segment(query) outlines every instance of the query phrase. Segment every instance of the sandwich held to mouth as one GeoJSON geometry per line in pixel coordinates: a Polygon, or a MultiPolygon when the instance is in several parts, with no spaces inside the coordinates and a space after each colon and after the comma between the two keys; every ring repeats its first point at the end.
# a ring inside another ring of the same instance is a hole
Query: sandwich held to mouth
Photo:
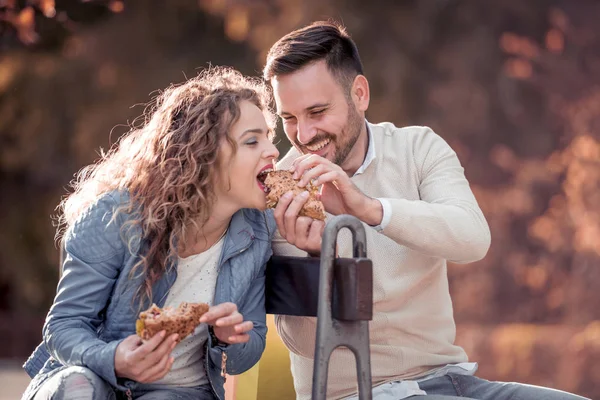
{"type": "Polygon", "coordinates": [[[259,179],[264,179],[263,181],[267,195],[267,208],[274,208],[282,195],[290,191],[297,195],[301,193],[305,190],[309,192],[309,197],[303,207],[300,211],[299,215],[308,217],[319,220],[325,220],[326,217],[323,204],[317,197],[318,188],[309,183],[305,188],[297,187],[298,180],[294,180],[291,172],[284,170],[272,171],[265,171],[259,175],[259,179]]]}
{"type": "Polygon", "coordinates": [[[139,318],[136,322],[136,333],[144,340],[148,340],[160,331],[165,330],[167,336],[176,333],[179,335],[177,341],[178,343],[193,332],[200,323],[200,317],[209,310],[209,306],[205,303],[192,303],[182,302],[177,308],[165,307],[162,309],[154,304],[147,310],[140,313],[139,318]]]}

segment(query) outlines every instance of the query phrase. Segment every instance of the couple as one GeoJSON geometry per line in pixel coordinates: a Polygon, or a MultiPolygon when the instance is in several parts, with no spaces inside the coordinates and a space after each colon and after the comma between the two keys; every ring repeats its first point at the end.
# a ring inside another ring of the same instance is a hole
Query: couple
{"type": "MultiPolygon", "coordinates": [[[[453,150],[428,127],[398,128],[389,123],[371,124],[365,120],[370,94],[356,46],[341,26],[320,22],[286,35],[271,48],[264,71],[265,83],[245,77],[231,69],[213,68],[161,95],[145,126],[126,134],[108,154],[78,175],[73,192],[61,205],[66,255],[56,297],[43,328],[44,341],[24,365],[32,379],[23,399],[224,399],[222,372],[238,375],[255,365],[265,348],[264,267],[271,255],[319,255],[324,222],[297,216],[307,196],[283,196],[274,211],[268,211],[258,176],[280,156],[272,141],[275,119],[270,110],[269,86],[286,134],[294,146],[276,167],[291,170],[303,186],[312,180],[322,187],[321,198],[329,215],[352,214],[367,224],[368,250],[374,266],[374,318],[370,325],[373,399],[580,399],[567,393],[526,385],[492,382],[475,377],[476,364],[467,362],[465,351],[454,344],[455,329],[446,273],[446,260],[467,263],[483,258],[490,244],[490,232],[453,150]],[[159,333],[144,342],[134,332],[138,312],[151,304],[175,306],[184,301],[209,303],[210,307],[194,334],[182,340],[159,333]]],[[[316,322],[313,318],[277,316],[277,331],[289,349],[297,399],[310,399],[316,322]]],[[[356,398],[355,363],[349,349],[335,350],[329,367],[328,399],[356,398]]],[[[340,238],[338,251],[349,253],[351,243],[340,238]]]]}

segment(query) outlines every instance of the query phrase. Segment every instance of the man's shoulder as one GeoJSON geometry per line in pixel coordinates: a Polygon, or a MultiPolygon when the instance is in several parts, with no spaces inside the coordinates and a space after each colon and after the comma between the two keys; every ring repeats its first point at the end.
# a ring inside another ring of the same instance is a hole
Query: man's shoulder
{"type": "Polygon", "coordinates": [[[369,128],[372,132],[374,136],[389,136],[395,139],[412,139],[419,136],[436,135],[432,128],[425,126],[412,125],[410,126],[397,126],[393,123],[389,122],[381,122],[379,123],[368,123],[369,128]]]}
{"type": "Polygon", "coordinates": [[[400,144],[402,144],[402,147],[416,149],[425,147],[426,148],[437,142],[443,142],[445,141],[428,126],[410,126],[398,127],[392,123],[388,122],[384,122],[375,124],[369,123],[369,127],[373,135],[375,142],[381,145],[385,143],[385,148],[395,148],[395,146],[387,146],[390,142],[400,144]]]}

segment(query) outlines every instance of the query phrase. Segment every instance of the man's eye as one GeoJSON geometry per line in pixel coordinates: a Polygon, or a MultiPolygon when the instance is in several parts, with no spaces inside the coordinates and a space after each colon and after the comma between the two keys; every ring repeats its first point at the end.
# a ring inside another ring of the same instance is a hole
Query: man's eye
{"type": "Polygon", "coordinates": [[[292,116],[282,116],[281,118],[285,121],[289,121],[295,118],[292,116]]]}
{"type": "Polygon", "coordinates": [[[319,109],[321,110],[316,110],[311,112],[312,115],[318,115],[322,114],[325,110],[323,109],[319,109]]]}

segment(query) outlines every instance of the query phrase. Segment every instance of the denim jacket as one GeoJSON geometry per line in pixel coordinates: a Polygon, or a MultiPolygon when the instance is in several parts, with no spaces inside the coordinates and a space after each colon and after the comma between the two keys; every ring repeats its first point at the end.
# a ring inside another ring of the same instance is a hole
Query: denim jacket
{"type": "MultiPolygon", "coordinates": [[[[126,337],[134,333],[138,310],[134,297],[143,277],[132,279],[128,275],[147,245],[140,238],[140,228],[121,229],[125,223],[133,217],[125,212],[114,213],[115,207],[129,204],[129,196],[122,192],[111,192],[102,196],[82,214],[64,236],[65,257],[55,299],[43,326],[43,341],[25,363],[24,368],[33,379],[28,390],[32,395],[49,376],[50,372],[65,366],[83,366],[91,370],[114,387],[125,392],[143,388],[143,384],[115,377],[114,362],[116,346],[126,337]]],[[[227,374],[239,374],[251,368],[260,358],[264,349],[267,329],[264,302],[265,266],[272,253],[270,242],[276,227],[272,213],[243,208],[233,216],[228,229],[219,262],[219,269],[213,305],[233,301],[246,320],[250,320],[255,324],[247,343],[230,345],[225,348],[214,346],[209,337],[206,348],[206,371],[212,388],[219,399],[224,399],[223,379],[220,375],[222,350],[227,353],[227,374]]],[[[169,291],[177,276],[175,264],[153,286],[152,301],[162,308],[169,291]]]]}

